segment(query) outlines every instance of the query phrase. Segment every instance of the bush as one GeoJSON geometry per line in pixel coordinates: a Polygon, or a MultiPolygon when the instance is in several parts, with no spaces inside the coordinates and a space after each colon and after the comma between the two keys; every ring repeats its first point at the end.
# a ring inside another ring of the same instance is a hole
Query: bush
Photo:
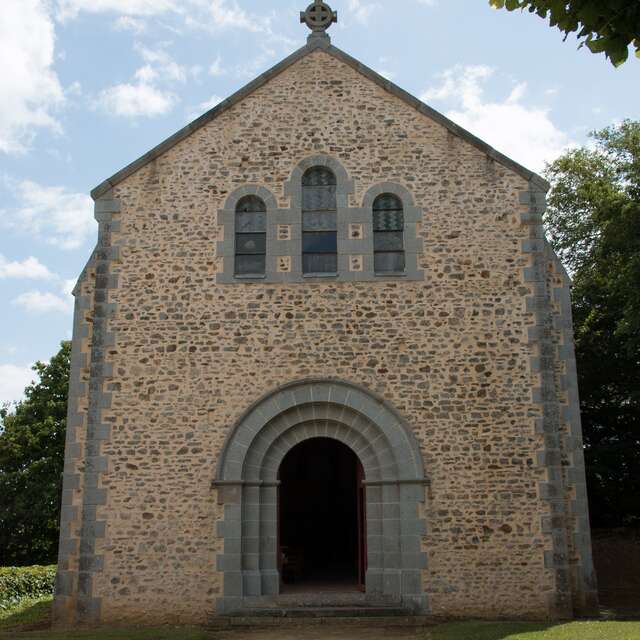
{"type": "Polygon", "coordinates": [[[53,594],[56,570],[56,565],[51,566],[5,567],[0,568],[0,609],[6,609],[14,605],[19,601],[25,598],[36,598],[53,594]]]}

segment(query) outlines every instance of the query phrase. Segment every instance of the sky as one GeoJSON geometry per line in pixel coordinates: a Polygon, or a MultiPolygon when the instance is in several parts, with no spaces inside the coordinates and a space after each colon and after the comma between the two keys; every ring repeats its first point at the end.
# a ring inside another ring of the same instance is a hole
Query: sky
{"type": "MultiPolygon", "coordinates": [[[[308,0],[2,0],[0,15],[0,319],[0,403],[20,400],[25,385],[33,378],[32,363],[51,358],[62,340],[71,338],[73,300],[71,290],[95,243],[97,230],[89,193],[91,189],[305,43],[308,30],[298,19],[308,0]]],[[[568,148],[588,143],[588,133],[628,118],[640,119],[640,60],[635,58],[615,70],[602,55],[593,55],[536,16],[490,9],[488,0],[330,0],[340,19],[329,31],[333,43],[535,172],[568,148]]]]}

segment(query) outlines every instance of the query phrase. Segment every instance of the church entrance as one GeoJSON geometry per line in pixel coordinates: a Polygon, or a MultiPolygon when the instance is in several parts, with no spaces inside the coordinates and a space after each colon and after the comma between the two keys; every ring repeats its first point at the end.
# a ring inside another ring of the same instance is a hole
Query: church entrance
{"type": "Polygon", "coordinates": [[[312,438],[293,447],[282,461],[279,472],[279,567],[283,592],[311,592],[356,590],[364,588],[366,556],[366,535],[365,508],[362,465],[353,451],[341,442],[328,438],[312,438]]]}

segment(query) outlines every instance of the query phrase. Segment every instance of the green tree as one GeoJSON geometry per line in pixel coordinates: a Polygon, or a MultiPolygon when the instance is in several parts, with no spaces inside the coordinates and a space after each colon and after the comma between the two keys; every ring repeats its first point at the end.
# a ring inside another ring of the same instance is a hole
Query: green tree
{"type": "Polygon", "coordinates": [[[622,124],[591,134],[595,145],[569,152],[554,162],[547,170],[547,176],[553,184],[546,220],[552,243],[573,275],[573,308],[576,342],[576,350],[592,521],[597,526],[620,526],[640,521],[640,350],[640,122],[626,121],[622,124]]]}
{"type": "Polygon", "coordinates": [[[604,52],[614,65],[618,66],[626,61],[628,57],[629,45],[635,45],[636,55],[640,58],[640,0],[489,0],[491,6],[498,8],[506,8],[510,11],[518,9],[525,9],[545,19],[549,18],[550,25],[558,27],[566,36],[575,32],[581,41],[580,46],[586,45],[594,54],[604,52]]]}
{"type": "Polygon", "coordinates": [[[25,399],[12,408],[4,406],[0,411],[0,565],[22,565],[38,563],[52,563],[56,561],[58,542],[59,514],[63,465],[71,342],[62,342],[60,351],[46,364],[39,362],[32,367],[40,379],[26,388],[25,399]]]}

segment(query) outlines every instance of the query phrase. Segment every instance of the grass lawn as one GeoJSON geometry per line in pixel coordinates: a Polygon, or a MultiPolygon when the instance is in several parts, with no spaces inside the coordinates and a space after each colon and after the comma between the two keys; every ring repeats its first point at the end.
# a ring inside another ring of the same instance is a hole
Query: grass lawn
{"type": "MultiPolygon", "coordinates": [[[[0,611],[0,639],[5,640],[235,640],[303,640],[307,634],[300,628],[282,628],[263,631],[240,629],[232,632],[220,631],[215,632],[196,628],[174,627],[121,629],[117,628],[85,631],[51,631],[47,629],[50,613],[51,597],[34,600],[27,600],[8,611],[0,611]]],[[[468,622],[447,624],[416,631],[415,640],[640,640],[640,622],[587,621],[555,625],[528,623],[498,623],[468,622]]],[[[393,640],[394,631],[331,626],[326,628],[326,637],[331,640],[393,640]]],[[[317,627],[309,629],[309,637],[314,640],[325,637],[325,632],[317,627]]],[[[398,637],[404,640],[408,638],[406,630],[398,629],[398,637]]]]}
{"type": "Polygon", "coordinates": [[[9,628],[21,625],[31,625],[46,624],[49,619],[52,600],[52,596],[46,596],[39,598],[25,598],[18,604],[11,608],[6,610],[0,609],[0,632],[9,628]]]}
{"type": "Polygon", "coordinates": [[[426,631],[423,640],[640,640],[640,622],[586,621],[558,625],[519,623],[491,623],[473,622],[457,623],[442,625],[426,631]]]}

